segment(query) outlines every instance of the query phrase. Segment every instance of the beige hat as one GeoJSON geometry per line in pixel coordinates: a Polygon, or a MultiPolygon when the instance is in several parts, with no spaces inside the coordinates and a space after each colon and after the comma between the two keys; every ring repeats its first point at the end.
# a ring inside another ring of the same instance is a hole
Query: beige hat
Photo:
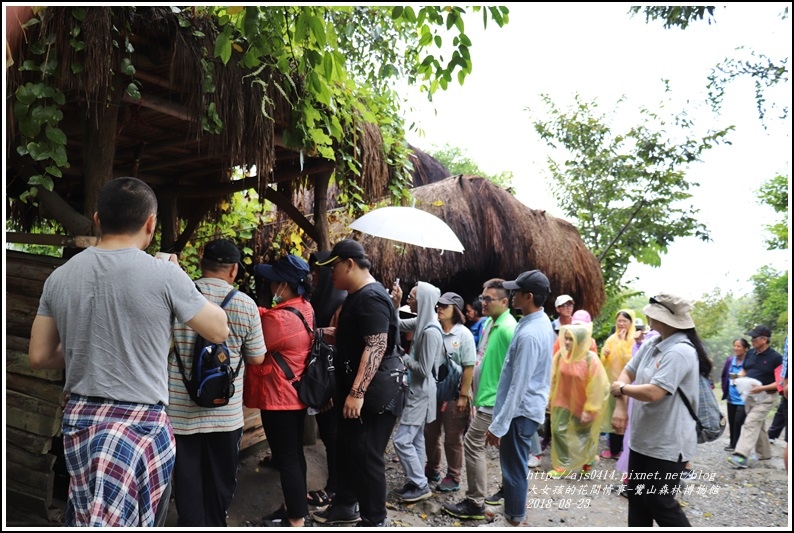
{"type": "Polygon", "coordinates": [[[649,304],[643,309],[643,313],[648,317],[655,320],[677,329],[690,329],[696,327],[690,313],[693,306],[692,302],[680,296],[669,293],[660,293],[649,299],[649,304]]]}

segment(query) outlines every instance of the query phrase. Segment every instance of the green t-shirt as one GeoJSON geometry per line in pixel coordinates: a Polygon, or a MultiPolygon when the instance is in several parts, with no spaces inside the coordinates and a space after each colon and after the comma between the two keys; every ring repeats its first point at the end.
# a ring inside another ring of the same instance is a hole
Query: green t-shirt
{"type": "Polygon", "coordinates": [[[498,317],[491,327],[488,337],[486,350],[481,364],[482,369],[474,403],[475,407],[494,407],[497,389],[507,351],[512,340],[517,321],[508,310],[498,317]]]}

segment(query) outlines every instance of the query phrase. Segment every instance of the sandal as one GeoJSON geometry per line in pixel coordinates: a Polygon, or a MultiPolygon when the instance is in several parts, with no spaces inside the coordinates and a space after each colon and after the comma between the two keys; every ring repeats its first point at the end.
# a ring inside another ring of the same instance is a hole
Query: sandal
{"type": "Polygon", "coordinates": [[[309,505],[320,507],[330,504],[333,498],[334,494],[333,492],[328,492],[324,489],[314,491],[310,491],[307,496],[307,501],[309,505]]]}

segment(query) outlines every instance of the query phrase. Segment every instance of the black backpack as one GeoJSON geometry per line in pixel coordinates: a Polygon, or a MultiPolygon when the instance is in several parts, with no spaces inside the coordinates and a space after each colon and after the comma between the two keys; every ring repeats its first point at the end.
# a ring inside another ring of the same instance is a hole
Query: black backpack
{"type": "Polygon", "coordinates": [[[287,378],[297,390],[300,401],[310,407],[317,409],[321,409],[327,405],[336,391],[336,382],[334,362],[335,347],[322,339],[322,330],[319,328],[312,330],[300,311],[291,307],[284,307],[283,309],[293,313],[299,317],[313,340],[312,346],[307,356],[305,370],[300,380],[296,380],[293,372],[279,352],[273,352],[274,359],[287,378]]]}
{"type": "MultiPolygon", "coordinates": [[[[191,379],[187,378],[184,365],[175,343],[174,349],[178,366],[185,386],[192,400],[198,405],[205,408],[213,408],[227,405],[235,392],[234,382],[240,370],[242,363],[242,353],[236,369],[232,369],[230,352],[228,346],[224,343],[211,343],[198,334],[194,344],[191,379]]],[[[237,292],[236,288],[232,289],[223,300],[219,307],[224,308],[237,292]]]]}

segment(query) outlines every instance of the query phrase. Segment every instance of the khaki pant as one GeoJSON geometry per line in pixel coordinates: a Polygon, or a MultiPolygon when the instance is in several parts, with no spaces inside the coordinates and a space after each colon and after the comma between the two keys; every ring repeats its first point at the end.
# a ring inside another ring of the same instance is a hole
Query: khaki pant
{"type": "Polygon", "coordinates": [[[759,459],[769,459],[772,455],[767,430],[767,416],[774,406],[778,395],[763,392],[758,394],[749,394],[745,403],[746,418],[741,428],[740,436],[735,448],[736,453],[748,458],[755,449],[759,459]]]}
{"type": "Polygon", "coordinates": [[[464,446],[467,482],[466,497],[481,507],[487,495],[487,477],[486,444],[485,435],[492,421],[492,414],[482,412],[478,410],[475,415],[464,439],[464,446]]]}
{"type": "Polygon", "coordinates": [[[443,447],[447,463],[447,476],[452,478],[459,483],[461,479],[461,472],[464,458],[463,447],[463,437],[468,424],[470,411],[468,407],[463,411],[458,411],[456,401],[450,401],[440,404],[435,421],[425,425],[424,431],[427,459],[426,470],[440,473],[442,450],[441,435],[443,427],[444,437],[443,447]]]}

